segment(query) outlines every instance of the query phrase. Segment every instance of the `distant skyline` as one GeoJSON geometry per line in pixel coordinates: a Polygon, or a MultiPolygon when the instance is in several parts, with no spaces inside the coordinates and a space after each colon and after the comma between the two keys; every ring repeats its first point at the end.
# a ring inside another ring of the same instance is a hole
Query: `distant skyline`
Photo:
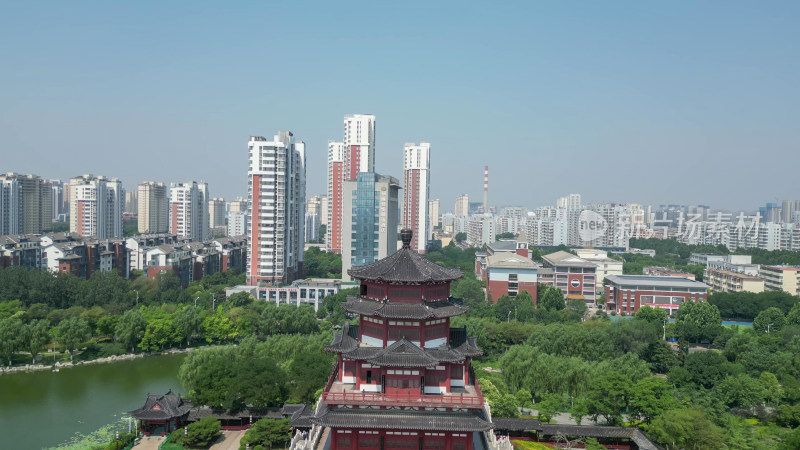
{"type": "Polygon", "coordinates": [[[482,200],[483,165],[490,165],[490,205],[553,205],[557,197],[580,192],[585,203],[706,204],[713,208],[751,210],[776,199],[800,199],[796,176],[800,158],[800,90],[796,81],[800,78],[800,4],[793,2],[654,3],[623,1],[480,4],[457,2],[349,3],[241,2],[230,4],[203,2],[138,3],[64,2],[9,3],[5,5],[0,48],[0,172],[16,171],[64,180],[85,173],[121,178],[128,191],[143,181],[208,181],[211,197],[247,197],[247,137],[289,130],[308,145],[308,197],[325,193],[327,141],[341,139],[344,114],[376,114],[376,171],[401,178],[404,142],[431,142],[431,199],[441,198],[441,211],[449,211],[459,193],[482,200]]]}

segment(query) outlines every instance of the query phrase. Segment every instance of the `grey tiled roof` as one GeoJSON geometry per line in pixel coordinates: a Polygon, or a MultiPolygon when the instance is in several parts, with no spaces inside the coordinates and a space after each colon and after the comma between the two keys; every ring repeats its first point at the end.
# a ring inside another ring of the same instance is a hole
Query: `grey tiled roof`
{"type": "Polygon", "coordinates": [[[373,263],[355,267],[347,271],[352,278],[363,280],[379,281],[393,283],[431,283],[446,282],[462,278],[464,274],[458,269],[445,267],[428,260],[407,245],[404,238],[404,247],[387,257],[373,263]]]}
{"type": "Polygon", "coordinates": [[[442,318],[456,316],[466,313],[469,308],[458,305],[449,300],[443,301],[412,303],[381,302],[358,296],[349,296],[347,301],[341,305],[347,312],[393,319],[415,319],[422,320],[432,318],[442,318]]]}
{"type": "Polygon", "coordinates": [[[325,351],[340,353],[350,352],[358,348],[359,344],[358,340],[359,334],[359,326],[350,325],[347,321],[343,325],[341,333],[334,333],[332,343],[325,347],[325,351]]]}
{"type": "Polygon", "coordinates": [[[338,409],[330,409],[324,406],[319,415],[311,418],[311,422],[321,426],[332,427],[368,429],[419,430],[465,432],[476,432],[487,431],[493,428],[493,424],[474,413],[400,410],[338,409]]]}
{"type": "Polygon", "coordinates": [[[148,395],[146,400],[143,406],[135,410],[128,412],[135,418],[142,420],[163,420],[182,416],[187,413],[192,409],[192,405],[190,401],[182,398],[170,390],[165,395],[148,395]]]}
{"type": "Polygon", "coordinates": [[[369,362],[383,367],[427,367],[436,365],[438,360],[427,352],[405,338],[402,338],[385,349],[376,355],[368,359],[369,362]]]}
{"type": "MultiPolygon", "coordinates": [[[[357,340],[348,335],[345,329],[343,334],[336,334],[331,344],[325,347],[327,351],[341,353],[344,358],[351,360],[362,360],[378,366],[391,367],[429,367],[444,362],[458,362],[463,361],[468,357],[482,356],[483,352],[477,348],[474,338],[465,338],[466,330],[462,329],[451,329],[451,337],[455,330],[456,340],[451,340],[452,345],[444,345],[434,348],[424,349],[403,337],[386,348],[360,346],[357,340]]],[[[352,330],[353,326],[344,325],[352,330]]]]}
{"type": "Polygon", "coordinates": [[[281,411],[282,414],[290,417],[290,425],[295,428],[310,428],[312,425],[310,421],[314,414],[313,406],[309,404],[293,404],[285,403],[281,411]]]}

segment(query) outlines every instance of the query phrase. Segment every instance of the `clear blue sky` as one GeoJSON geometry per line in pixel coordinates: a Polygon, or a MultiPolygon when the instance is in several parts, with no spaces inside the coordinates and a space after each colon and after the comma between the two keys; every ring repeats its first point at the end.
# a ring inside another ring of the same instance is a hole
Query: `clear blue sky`
{"type": "Polygon", "coordinates": [[[400,178],[403,142],[432,142],[432,198],[441,198],[443,211],[451,208],[458,193],[481,197],[483,165],[490,165],[490,203],[538,206],[575,191],[591,202],[704,203],[723,208],[752,208],[776,198],[799,198],[798,173],[800,161],[800,1],[605,2],[313,2],[6,2],[0,15],[0,169],[63,179],[86,172],[122,178],[129,190],[142,181],[208,180],[212,195],[228,198],[246,194],[246,142],[249,135],[269,135],[286,128],[308,144],[308,196],[325,192],[326,141],[341,139],[344,113],[371,113],[377,115],[377,171],[400,178]]]}

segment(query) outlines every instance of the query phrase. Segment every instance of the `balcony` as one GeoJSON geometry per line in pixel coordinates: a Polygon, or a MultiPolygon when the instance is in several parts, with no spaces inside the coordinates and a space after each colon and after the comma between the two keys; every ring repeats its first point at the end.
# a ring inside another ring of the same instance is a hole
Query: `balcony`
{"type": "MultiPolygon", "coordinates": [[[[462,387],[450,387],[451,392],[447,394],[392,394],[355,391],[355,385],[342,383],[335,380],[339,369],[335,369],[328,381],[325,390],[322,394],[322,401],[328,404],[337,404],[375,406],[394,406],[467,408],[482,408],[484,401],[482,393],[477,385],[462,387]]],[[[474,372],[470,367],[470,379],[474,380],[474,372]]]]}

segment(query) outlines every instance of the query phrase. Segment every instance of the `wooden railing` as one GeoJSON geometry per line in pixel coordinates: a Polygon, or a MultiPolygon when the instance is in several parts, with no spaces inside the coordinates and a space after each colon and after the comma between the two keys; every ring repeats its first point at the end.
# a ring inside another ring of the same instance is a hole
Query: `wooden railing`
{"type": "Polygon", "coordinates": [[[339,368],[339,364],[337,363],[328,380],[323,391],[328,392],[333,384],[337,381],[339,368]]]}
{"type": "Polygon", "coordinates": [[[342,404],[388,406],[404,406],[457,407],[470,407],[479,408],[483,407],[483,396],[447,395],[413,395],[358,392],[335,393],[331,392],[323,392],[322,397],[323,402],[330,404],[342,404]]]}

